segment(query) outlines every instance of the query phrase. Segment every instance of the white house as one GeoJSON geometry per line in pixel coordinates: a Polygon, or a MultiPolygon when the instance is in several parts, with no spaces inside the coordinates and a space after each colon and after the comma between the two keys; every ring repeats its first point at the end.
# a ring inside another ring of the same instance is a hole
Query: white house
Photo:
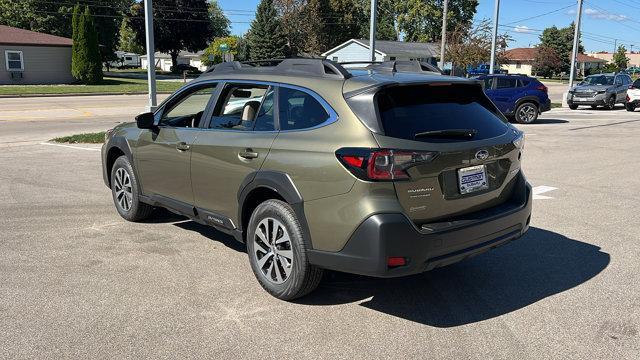
{"type": "MultiPolygon", "coordinates": [[[[377,40],[375,44],[376,61],[383,61],[400,60],[404,61],[411,60],[416,60],[428,62],[435,65],[439,56],[439,45],[435,43],[407,42],[399,41],[387,41],[377,40]]],[[[332,60],[337,62],[370,61],[370,54],[369,41],[362,39],[351,39],[329,50],[321,55],[327,59],[332,60]]]]}
{"type": "MultiPolygon", "coordinates": [[[[205,71],[207,67],[203,65],[201,61],[202,51],[195,53],[184,51],[182,51],[178,54],[177,61],[178,64],[188,64],[197,68],[201,71],[205,71]]],[[[172,64],[171,54],[163,53],[156,52],[154,56],[155,56],[155,63],[156,67],[164,71],[170,71],[172,64]]],[[[148,63],[147,56],[145,55],[140,56],[141,66],[143,69],[147,69],[148,63]]]]}

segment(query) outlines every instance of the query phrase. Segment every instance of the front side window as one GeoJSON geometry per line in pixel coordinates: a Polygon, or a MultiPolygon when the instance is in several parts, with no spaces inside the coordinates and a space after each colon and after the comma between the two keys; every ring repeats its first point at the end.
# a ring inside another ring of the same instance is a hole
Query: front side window
{"type": "Polygon", "coordinates": [[[484,88],[487,89],[492,89],[493,87],[494,79],[496,78],[490,77],[486,77],[484,80],[484,88]]]}
{"type": "Polygon", "coordinates": [[[18,51],[7,50],[5,51],[6,67],[7,71],[20,71],[24,70],[23,54],[22,51],[18,51]]]}
{"type": "MultiPolygon", "coordinates": [[[[269,86],[265,85],[241,84],[230,84],[225,87],[222,93],[215,109],[210,126],[210,128],[232,130],[252,130],[259,117],[261,124],[268,123],[268,112],[261,113],[261,106],[269,90],[269,86]]],[[[271,113],[271,124],[273,124],[273,116],[271,113]]]]}
{"type": "Polygon", "coordinates": [[[330,116],[320,102],[307,92],[291,88],[281,87],[279,90],[279,122],[281,130],[292,130],[305,129],[317,126],[328,120],[330,116]]]}
{"type": "Polygon", "coordinates": [[[170,102],[168,109],[164,111],[160,120],[159,126],[183,127],[198,127],[202,119],[203,114],[211,97],[215,91],[216,84],[211,84],[204,87],[200,87],[178,98],[176,102],[172,104],[170,102]]]}

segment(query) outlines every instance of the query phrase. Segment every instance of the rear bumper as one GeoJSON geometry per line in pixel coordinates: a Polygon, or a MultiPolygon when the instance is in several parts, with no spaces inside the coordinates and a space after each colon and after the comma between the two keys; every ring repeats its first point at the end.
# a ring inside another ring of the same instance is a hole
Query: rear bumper
{"type": "Polygon", "coordinates": [[[540,110],[539,108],[540,113],[550,111],[551,109],[551,101],[550,99],[546,99],[548,100],[544,103],[540,105],[540,110]]]}
{"type": "Polygon", "coordinates": [[[532,206],[532,195],[531,186],[521,177],[520,184],[515,189],[513,198],[509,202],[492,209],[468,215],[455,221],[450,222],[448,227],[437,230],[423,228],[419,230],[404,214],[377,214],[366,219],[356,230],[342,250],[338,252],[329,252],[314,250],[309,250],[309,261],[314,265],[328,269],[376,277],[398,277],[419,273],[457,262],[476,255],[519,238],[528,230],[532,206]],[[407,263],[403,266],[389,268],[387,264],[387,257],[404,257],[407,263]]]}

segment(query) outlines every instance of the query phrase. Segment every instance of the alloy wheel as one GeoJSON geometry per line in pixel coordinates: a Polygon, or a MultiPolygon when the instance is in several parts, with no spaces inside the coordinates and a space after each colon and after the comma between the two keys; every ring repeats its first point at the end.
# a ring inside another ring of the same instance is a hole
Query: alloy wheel
{"type": "Polygon", "coordinates": [[[131,180],[130,176],[124,168],[120,168],[116,170],[114,181],[114,189],[115,193],[116,201],[118,205],[123,211],[127,212],[132,208],[133,197],[131,180]]]}
{"type": "Polygon", "coordinates": [[[286,281],[291,274],[293,263],[293,252],[291,239],[284,225],[276,219],[271,217],[267,217],[258,224],[253,241],[254,248],[253,251],[257,266],[262,276],[271,282],[276,284],[280,284],[286,281]]]}
{"type": "Polygon", "coordinates": [[[528,123],[533,122],[536,118],[537,113],[537,109],[532,105],[526,104],[520,108],[518,112],[518,116],[522,122],[528,123]]]}

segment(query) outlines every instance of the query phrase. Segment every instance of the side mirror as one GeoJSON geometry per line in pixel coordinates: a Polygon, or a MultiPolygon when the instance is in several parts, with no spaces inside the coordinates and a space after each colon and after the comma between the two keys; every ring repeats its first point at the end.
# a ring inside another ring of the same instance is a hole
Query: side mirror
{"type": "Polygon", "coordinates": [[[155,117],[153,113],[151,112],[146,112],[148,113],[143,113],[137,116],[136,117],[136,123],[138,128],[143,129],[153,129],[154,127],[155,117]]]}

